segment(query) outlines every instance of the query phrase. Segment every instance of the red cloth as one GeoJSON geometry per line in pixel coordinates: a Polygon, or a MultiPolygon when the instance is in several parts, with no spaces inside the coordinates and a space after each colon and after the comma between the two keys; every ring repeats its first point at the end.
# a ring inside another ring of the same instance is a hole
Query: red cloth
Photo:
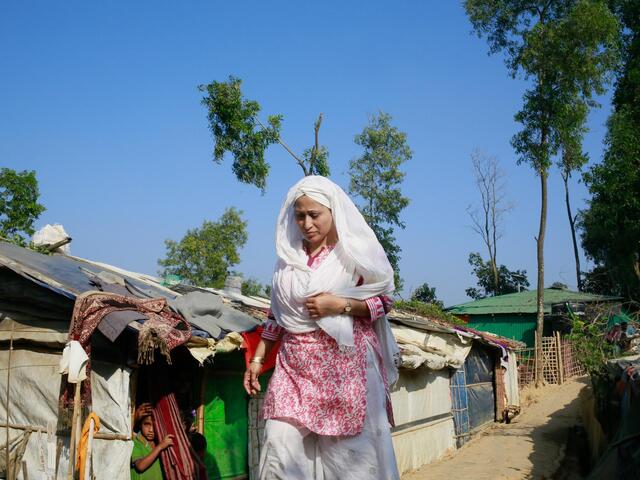
{"type": "MultiPolygon", "coordinates": [[[[256,329],[250,332],[241,332],[244,342],[243,346],[245,350],[244,354],[246,367],[248,368],[249,362],[254,355],[263,331],[263,326],[258,326],[256,329]]],[[[275,366],[277,354],[280,347],[280,343],[279,339],[266,357],[261,372],[261,374],[274,368],[275,366]]]]}
{"type": "Polygon", "coordinates": [[[163,450],[160,454],[164,475],[164,480],[195,480],[195,468],[190,449],[190,444],[183,426],[180,415],[180,411],[174,394],[168,391],[159,371],[149,375],[149,391],[153,406],[153,421],[156,440],[159,444],[168,434],[174,435],[173,445],[163,450]]]}

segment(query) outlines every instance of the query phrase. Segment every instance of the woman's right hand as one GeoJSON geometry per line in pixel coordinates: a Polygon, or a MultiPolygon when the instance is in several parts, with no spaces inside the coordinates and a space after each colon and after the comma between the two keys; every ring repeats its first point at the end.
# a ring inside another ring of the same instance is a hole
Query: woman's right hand
{"type": "Polygon", "coordinates": [[[258,363],[249,363],[249,365],[245,372],[243,384],[245,389],[250,396],[255,395],[261,391],[261,387],[258,378],[262,369],[262,364],[258,363]]]}

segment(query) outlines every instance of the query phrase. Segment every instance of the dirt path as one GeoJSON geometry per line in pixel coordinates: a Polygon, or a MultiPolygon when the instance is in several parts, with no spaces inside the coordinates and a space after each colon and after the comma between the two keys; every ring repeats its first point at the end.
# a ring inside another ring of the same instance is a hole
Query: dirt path
{"type": "Polygon", "coordinates": [[[550,478],[560,465],[564,454],[569,427],[579,422],[579,402],[578,397],[582,389],[587,387],[587,377],[560,385],[550,385],[543,388],[522,391],[523,413],[514,419],[511,424],[496,424],[486,430],[453,454],[413,472],[404,475],[401,480],[524,479],[541,479],[550,478]]]}

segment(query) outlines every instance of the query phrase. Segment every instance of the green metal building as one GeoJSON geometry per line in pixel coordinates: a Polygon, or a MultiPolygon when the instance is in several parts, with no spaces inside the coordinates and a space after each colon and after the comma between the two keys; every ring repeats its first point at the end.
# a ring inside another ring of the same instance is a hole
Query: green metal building
{"type": "MultiPolygon", "coordinates": [[[[504,337],[524,342],[530,347],[534,346],[536,319],[537,292],[532,290],[481,299],[449,307],[447,311],[468,322],[468,326],[478,330],[491,332],[504,337]]],[[[617,300],[617,298],[578,292],[563,289],[547,288],[544,292],[544,309],[545,315],[551,314],[551,305],[566,303],[572,304],[579,303],[608,302],[617,300]]],[[[545,321],[545,334],[550,333],[550,326],[545,321]]]]}

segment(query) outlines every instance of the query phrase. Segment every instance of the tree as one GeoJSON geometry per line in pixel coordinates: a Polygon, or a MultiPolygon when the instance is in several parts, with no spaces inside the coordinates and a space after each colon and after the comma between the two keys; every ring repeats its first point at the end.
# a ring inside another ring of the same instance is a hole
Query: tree
{"type": "Polygon", "coordinates": [[[435,287],[429,287],[428,283],[425,282],[413,291],[411,298],[412,301],[418,301],[420,302],[434,304],[441,308],[445,307],[444,306],[443,302],[437,299],[435,287]]]}
{"type": "MultiPolygon", "coordinates": [[[[518,163],[529,163],[540,180],[541,200],[539,231],[537,238],[537,337],[541,339],[544,319],[544,246],[547,212],[547,178],[552,159],[563,146],[562,141],[582,128],[580,116],[573,115],[572,110],[578,105],[588,108],[595,105],[593,94],[603,94],[608,74],[616,65],[617,21],[603,0],[465,0],[465,7],[474,29],[479,36],[486,36],[491,53],[505,52],[507,66],[512,76],[522,73],[532,84],[525,94],[523,107],[514,117],[522,126],[522,130],[513,137],[512,144],[518,156],[518,163]]],[[[542,383],[542,362],[538,362],[536,385],[542,383]]],[[[537,348],[536,355],[541,356],[541,348],[537,348]]]]}
{"type": "Polygon", "coordinates": [[[640,300],[640,1],[617,0],[613,3],[622,27],[620,31],[623,50],[623,65],[619,72],[613,99],[613,112],[608,121],[608,130],[605,142],[606,148],[602,162],[592,167],[583,177],[591,195],[587,209],[581,212],[579,217],[582,245],[586,254],[596,265],[586,278],[589,288],[598,291],[626,296],[636,301],[640,300]]]}
{"type": "Polygon", "coordinates": [[[39,192],[35,171],[23,171],[19,172],[8,168],[1,168],[0,173],[0,237],[22,246],[27,245],[27,240],[35,231],[33,227],[35,221],[46,208],[38,202],[39,192]]]}
{"type": "Polygon", "coordinates": [[[242,81],[236,77],[230,76],[227,82],[215,82],[199,86],[199,91],[207,93],[200,102],[207,108],[209,125],[214,141],[214,162],[221,163],[227,151],[233,156],[232,169],[238,180],[244,183],[253,184],[264,192],[270,167],[265,158],[265,151],[272,144],[279,143],[296,161],[303,171],[304,175],[329,175],[328,158],[328,150],[319,144],[319,131],[323,117],[321,113],[314,125],[315,137],[315,144],[305,151],[301,157],[297,155],[285,144],[280,135],[283,115],[268,115],[265,125],[259,118],[261,107],[259,103],[245,98],[241,90],[242,81]]]}
{"type": "Polygon", "coordinates": [[[559,281],[554,281],[549,288],[561,290],[568,290],[568,285],[564,283],[559,281]]]}
{"type": "Polygon", "coordinates": [[[232,207],[226,210],[217,222],[204,221],[201,227],[188,230],[185,236],[178,242],[171,240],[164,240],[167,250],[165,258],[158,261],[159,265],[163,268],[161,275],[177,275],[195,285],[205,287],[222,288],[230,268],[240,262],[239,250],[245,245],[248,237],[246,229],[247,222],[242,219],[242,212],[232,207]]]}
{"type": "Polygon", "coordinates": [[[399,274],[399,264],[401,248],[397,245],[394,234],[396,227],[404,229],[405,225],[399,216],[409,203],[409,199],[403,196],[400,187],[405,175],[400,169],[401,165],[412,157],[412,153],[407,143],[406,134],[391,125],[392,116],[381,111],[378,115],[371,116],[367,126],[355,138],[355,143],[364,149],[362,156],[349,162],[350,183],[349,190],[351,194],[361,199],[359,207],[365,219],[373,230],[384,249],[395,274],[395,284],[397,292],[402,289],[402,281],[399,274]]]}
{"type": "Polygon", "coordinates": [[[480,235],[487,249],[489,257],[489,263],[492,272],[493,290],[498,292],[500,278],[498,273],[497,256],[497,241],[502,236],[500,227],[504,214],[512,207],[506,203],[504,175],[500,169],[497,158],[493,156],[487,156],[477,150],[472,153],[471,157],[476,186],[481,196],[480,210],[469,207],[467,211],[472,219],[474,231],[480,235]]]}
{"type": "Polygon", "coordinates": [[[242,295],[249,296],[260,296],[265,297],[265,286],[263,285],[257,280],[253,278],[248,278],[242,282],[241,291],[242,295]]]}
{"type": "Polygon", "coordinates": [[[468,262],[472,267],[472,271],[477,279],[477,287],[470,287],[465,290],[467,296],[475,300],[483,298],[511,293],[520,292],[522,288],[526,289],[530,285],[527,276],[526,270],[517,270],[511,271],[505,265],[501,265],[497,268],[499,277],[498,287],[496,290],[493,275],[493,269],[489,261],[485,262],[479,253],[473,252],[469,254],[468,262]]]}
{"type": "Polygon", "coordinates": [[[588,161],[588,157],[582,150],[582,140],[587,128],[584,128],[588,112],[587,106],[578,100],[574,104],[573,108],[568,109],[567,114],[569,118],[567,129],[562,129],[562,135],[560,140],[561,150],[560,160],[557,162],[559,167],[564,186],[565,194],[565,204],[570,228],[576,272],[576,284],[579,292],[583,290],[583,285],[576,231],[576,224],[577,216],[573,215],[570,202],[569,181],[574,172],[580,172],[584,166],[588,161]]]}

